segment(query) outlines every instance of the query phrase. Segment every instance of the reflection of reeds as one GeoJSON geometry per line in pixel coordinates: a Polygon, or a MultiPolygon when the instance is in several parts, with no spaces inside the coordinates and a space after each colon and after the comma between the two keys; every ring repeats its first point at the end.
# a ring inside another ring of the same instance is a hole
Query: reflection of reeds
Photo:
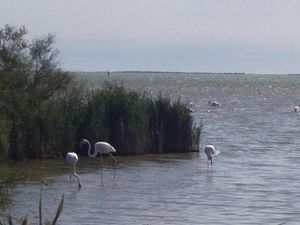
{"type": "Polygon", "coordinates": [[[15,187],[15,185],[19,182],[25,181],[29,176],[27,175],[22,175],[14,172],[12,173],[7,172],[5,166],[1,165],[0,180],[0,219],[3,215],[2,210],[3,212],[5,208],[11,204],[11,201],[9,193],[9,189],[15,187]]]}
{"type": "MultiPolygon", "coordinates": [[[[46,220],[45,225],[55,225],[62,212],[63,208],[64,200],[64,196],[62,196],[62,197],[55,215],[55,216],[51,223],[51,221],[47,221],[46,220]]],[[[7,218],[7,220],[0,221],[0,225],[13,225],[13,217],[12,215],[8,215],[7,218]]],[[[40,195],[39,206],[39,225],[41,225],[43,224],[42,217],[42,198],[40,195]]],[[[22,218],[20,224],[22,225],[26,225],[30,224],[28,220],[27,215],[26,217],[22,218]]]]}

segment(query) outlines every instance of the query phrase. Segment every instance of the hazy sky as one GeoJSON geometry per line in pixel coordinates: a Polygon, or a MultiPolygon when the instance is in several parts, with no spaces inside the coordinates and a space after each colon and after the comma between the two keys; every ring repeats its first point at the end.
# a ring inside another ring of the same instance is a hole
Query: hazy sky
{"type": "Polygon", "coordinates": [[[52,32],[56,37],[56,46],[60,51],[60,55],[62,59],[61,68],[68,70],[94,71],[139,70],[205,72],[235,72],[258,73],[300,73],[300,0],[295,0],[0,0],[0,24],[1,28],[6,24],[18,26],[25,25],[29,32],[28,38],[39,37],[52,32]]]}

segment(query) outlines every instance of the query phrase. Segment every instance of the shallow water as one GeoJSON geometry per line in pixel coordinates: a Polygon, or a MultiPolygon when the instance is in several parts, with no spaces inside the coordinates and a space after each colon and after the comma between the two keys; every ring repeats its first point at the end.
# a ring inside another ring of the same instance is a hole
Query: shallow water
{"type": "Polygon", "coordinates": [[[53,218],[61,197],[65,196],[63,213],[59,219],[59,224],[203,224],[300,224],[300,134],[300,113],[293,112],[293,105],[300,105],[300,76],[241,75],[167,74],[146,74],[146,76],[121,74],[114,74],[108,79],[123,79],[127,85],[141,91],[146,90],[154,94],[160,91],[175,99],[194,102],[194,111],[195,121],[204,123],[204,132],[201,137],[200,153],[151,155],[128,157],[117,157],[120,161],[114,170],[108,157],[105,161],[102,186],[99,161],[86,158],[81,158],[77,168],[83,187],[78,191],[76,180],[72,178],[70,183],[68,174],[70,170],[63,160],[24,163],[16,165],[12,168],[20,173],[29,174],[30,178],[10,190],[11,203],[5,210],[20,215],[28,215],[33,224],[38,222],[38,196],[42,193],[44,219],[53,218]],[[207,161],[202,151],[206,144],[214,144],[221,152],[212,166],[207,167],[207,161]],[[210,99],[219,101],[223,106],[216,108],[210,108],[207,103],[210,99]]]}

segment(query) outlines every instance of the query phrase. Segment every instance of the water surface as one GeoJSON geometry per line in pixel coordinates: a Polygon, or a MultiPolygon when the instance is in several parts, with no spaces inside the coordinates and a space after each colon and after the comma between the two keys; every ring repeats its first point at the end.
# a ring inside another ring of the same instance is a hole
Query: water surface
{"type": "Polygon", "coordinates": [[[293,111],[293,105],[300,105],[300,76],[292,75],[245,75],[183,74],[177,73],[159,74],[155,73],[139,74],[112,73],[109,77],[92,74],[85,74],[88,81],[93,80],[94,88],[104,79],[123,80],[124,84],[141,92],[146,91],[154,95],[161,92],[174,100],[179,99],[185,102],[193,101],[195,122],[203,122],[204,128],[200,145],[201,153],[151,155],[124,157],[119,157],[120,162],[114,170],[109,159],[105,159],[102,186],[99,161],[81,157],[77,170],[82,182],[82,189],[78,190],[76,181],[73,177],[70,183],[68,174],[70,170],[63,160],[32,162],[15,165],[14,169],[31,176],[10,191],[11,202],[5,210],[22,215],[28,215],[31,220],[37,222],[39,196],[42,192],[44,218],[53,218],[61,197],[65,196],[64,209],[58,224],[204,224],[300,224],[300,135],[300,114],[293,111]],[[202,151],[206,144],[214,144],[222,153],[214,160],[213,166],[207,167],[206,159],[202,151]],[[216,100],[223,105],[215,109],[207,105],[208,100],[216,100]]]}

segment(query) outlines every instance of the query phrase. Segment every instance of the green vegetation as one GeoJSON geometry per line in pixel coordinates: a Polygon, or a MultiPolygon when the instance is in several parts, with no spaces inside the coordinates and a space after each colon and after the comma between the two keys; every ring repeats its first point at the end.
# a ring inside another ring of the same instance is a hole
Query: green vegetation
{"type": "MultiPolygon", "coordinates": [[[[62,212],[63,208],[64,200],[64,196],[62,196],[62,197],[55,215],[53,220],[51,221],[48,220],[43,224],[47,225],[54,225],[56,224],[58,219],[62,212]]],[[[6,220],[0,220],[0,225],[13,225],[13,219],[11,215],[8,215],[6,220]]],[[[40,195],[39,206],[39,225],[42,225],[43,223],[42,210],[42,198],[40,195]]],[[[26,225],[30,224],[27,217],[25,216],[24,218],[20,219],[19,218],[20,222],[18,222],[22,225],[26,225]]]]}
{"type": "Polygon", "coordinates": [[[72,85],[72,79],[71,75],[60,70],[57,66],[57,50],[53,48],[54,38],[52,35],[48,35],[43,38],[35,40],[31,42],[26,41],[24,37],[27,32],[24,27],[18,28],[7,26],[0,30],[0,134],[0,153],[14,159],[31,158],[38,158],[49,152],[71,143],[56,143],[60,140],[56,139],[58,127],[51,129],[55,120],[61,116],[64,100],[68,98],[69,90],[72,85]]]}
{"type": "Polygon", "coordinates": [[[115,146],[119,153],[124,155],[131,154],[178,152],[188,152],[195,148],[199,142],[200,132],[195,136],[195,130],[200,128],[194,128],[193,119],[189,110],[182,104],[178,101],[173,103],[167,98],[165,98],[160,95],[155,99],[150,98],[146,92],[141,96],[132,90],[127,91],[125,87],[121,85],[106,83],[103,88],[90,94],[85,107],[85,116],[78,131],[76,140],[86,137],[93,142],[100,140],[107,140],[115,146]]]}
{"type": "Polygon", "coordinates": [[[201,132],[201,127],[197,127],[189,110],[179,101],[173,102],[161,95],[153,98],[146,93],[140,95],[131,90],[127,90],[124,86],[116,83],[104,83],[97,89],[91,91],[71,74],[61,70],[58,65],[58,51],[53,47],[54,41],[54,36],[50,34],[44,37],[30,42],[25,39],[27,31],[24,27],[18,28],[6,25],[0,32],[0,157],[13,159],[36,158],[59,155],[63,155],[68,151],[73,150],[81,138],[87,138],[93,142],[101,140],[109,142],[115,146],[119,154],[125,155],[132,154],[176,152],[185,152],[197,149],[201,132]]]}

